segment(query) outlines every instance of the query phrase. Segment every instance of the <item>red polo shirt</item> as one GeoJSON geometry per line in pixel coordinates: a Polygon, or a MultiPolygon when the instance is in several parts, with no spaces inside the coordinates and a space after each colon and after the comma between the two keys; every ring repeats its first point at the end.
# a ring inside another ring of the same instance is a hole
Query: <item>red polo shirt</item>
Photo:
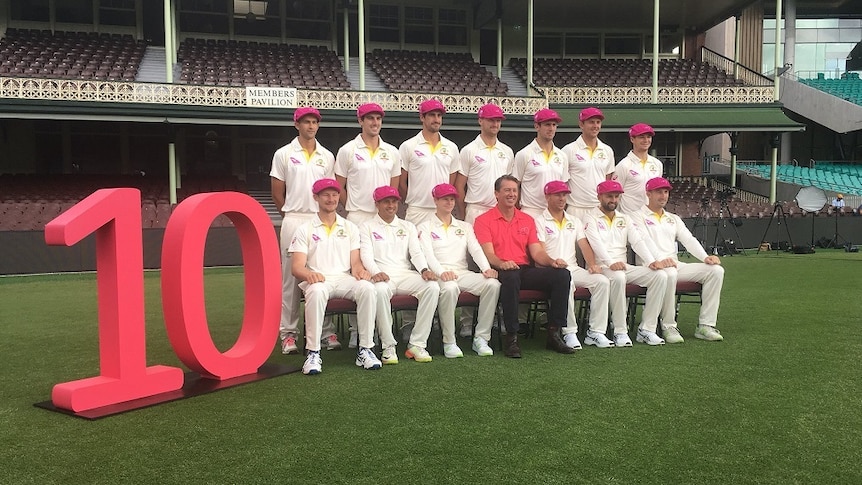
{"type": "Polygon", "coordinates": [[[510,260],[519,265],[526,265],[531,263],[527,250],[528,245],[539,242],[537,236],[534,218],[516,208],[512,221],[507,221],[496,206],[483,214],[477,217],[474,223],[474,231],[480,245],[491,242],[496,256],[502,260],[510,260]]]}

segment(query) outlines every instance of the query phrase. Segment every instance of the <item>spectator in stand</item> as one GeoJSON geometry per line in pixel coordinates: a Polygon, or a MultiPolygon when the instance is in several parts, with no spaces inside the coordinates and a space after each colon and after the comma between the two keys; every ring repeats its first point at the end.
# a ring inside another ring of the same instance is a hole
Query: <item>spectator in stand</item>
{"type": "Polygon", "coordinates": [[[845,202],[842,193],[838,193],[834,199],[833,199],[831,204],[833,208],[842,213],[845,206],[845,202]]]}

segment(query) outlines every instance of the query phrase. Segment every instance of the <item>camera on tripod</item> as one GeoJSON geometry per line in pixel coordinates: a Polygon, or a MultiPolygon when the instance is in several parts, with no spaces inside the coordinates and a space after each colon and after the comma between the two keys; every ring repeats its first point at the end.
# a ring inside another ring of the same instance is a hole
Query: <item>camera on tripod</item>
{"type": "Polygon", "coordinates": [[[731,199],[736,192],[734,188],[725,188],[716,192],[716,198],[723,202],[726,202],[731,199]]]}

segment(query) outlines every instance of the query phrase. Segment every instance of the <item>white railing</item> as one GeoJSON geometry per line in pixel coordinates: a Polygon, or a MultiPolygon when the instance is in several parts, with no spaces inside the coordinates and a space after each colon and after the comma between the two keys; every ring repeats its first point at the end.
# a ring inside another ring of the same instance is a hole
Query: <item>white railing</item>
{"type": "MultiPolygon", "coordinates": [[[[774,86],[702,86],[668,87],[658,86],[658,104],[757,104],[774,102],[774,86]]],[[[651,104],[652,87],[563,87],[549,86],[539,88],[545,93],[549,104],[651,104]]]]}
{"type": "MultiPolygon", "coordinates": [[[[78,101],[182,105],[191,106],[246,107],[246,89],[242,87],[233,87],[84,80],[68,80],[0,77],[0,98],[6,98],[53,101],[78,101]]],[[[399,111],[414,111],[419,103],[432,97],[441,99],[449,112],[474,113],[484,104],[494,103],[502,107],[507,114],[531,115],[540,109],[547,107],[548,101],[543,97],[480,96],[453,94],[374,92],[330,90],[297,90],[296,102],[298,106],[313,105],[320,109],[353,110],[359,104],[366,102],[376,102],[386,110],[399,111]]]]}

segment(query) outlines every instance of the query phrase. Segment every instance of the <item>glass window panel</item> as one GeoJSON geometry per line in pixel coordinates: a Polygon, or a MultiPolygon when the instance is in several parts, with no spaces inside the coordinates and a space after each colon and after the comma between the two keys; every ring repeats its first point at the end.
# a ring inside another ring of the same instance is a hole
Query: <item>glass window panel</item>
{"type": "Polygon", "coordinates": [[[243,18],[233,18],[235,35],[261,36],[268,37],[280,37],[281,33],[280,26],[280,22],[278,18],[269,17],[262,20],[250,20],[243,18]]]}
{"type": "Polygon", "coordinates": [[[180,29],[184,31],[203,33],[209,33],[228,34],[228,15],[204,14],[197,12],[180,12],[180,29]]]}
{"type": "Polygon", "coordinates": [[[99,20],[100,24],[108,25],[127,26],[135,26],[136,24],[135,10],[127,10],[109,9],[101,8],[99,14],[99,20]]]}
{"type": "Polygon", "coordinates": [[[10,9],[11,19],[16,20],[41,21],[46,22],[50,21],[49,14],[49,4],[48,0],[34,0],[36,1],[18,2],[11,2],[10,9]]]}
{"type": "Polygon", "coordinates": [[[637,36],[609,36],[605,38],[605,53],[615,55],[641,55],[641,39],[637,36]]]}
{"type": "MultiPolygon", "coordinates": [[[[313,0],[292,0],[287,3],[287,17],[292,18],[314,20],[332,20],[331,2],[327,1],[313,0]]],[[[271,15],[278,16],[278,2],[269,1],[267,11],[267,15],[271,15]]]]}
{"type": "Polygon", "coordinates": [[[839,42],[839,29],[818,29],[817,42],[839,42]]]}
{"type": "Polygon", "coordinates": [[[428,26],[408,25],[405,31],[405,43],[412,44],[418,44],[433,45],[434,41],[434,31],[433,26],[428,26]]]}
{"type": "Polygon", "coordinates": [[[458,27],[446,26],[445,28],[441,28],[439,32],[439,41],[440,45],[455,46],[466,46],[468,42],[468,35],[466,27],[458,27]]]}
{"type": "Polygon", "coordinates": [[[534,55],[556,55],[558,56],[562,54],[562,39],[560,35],[544,35],[540,36],[537,36],[534,41],[534,55]]]}
{"type": "Polygon", "coordinates": [[[581,36],[567,35],[565,41],[565,54],[570,56],[573,55],[577,56],[596,55],[600,54],[600,41],[599,36],[581,36]]]}

